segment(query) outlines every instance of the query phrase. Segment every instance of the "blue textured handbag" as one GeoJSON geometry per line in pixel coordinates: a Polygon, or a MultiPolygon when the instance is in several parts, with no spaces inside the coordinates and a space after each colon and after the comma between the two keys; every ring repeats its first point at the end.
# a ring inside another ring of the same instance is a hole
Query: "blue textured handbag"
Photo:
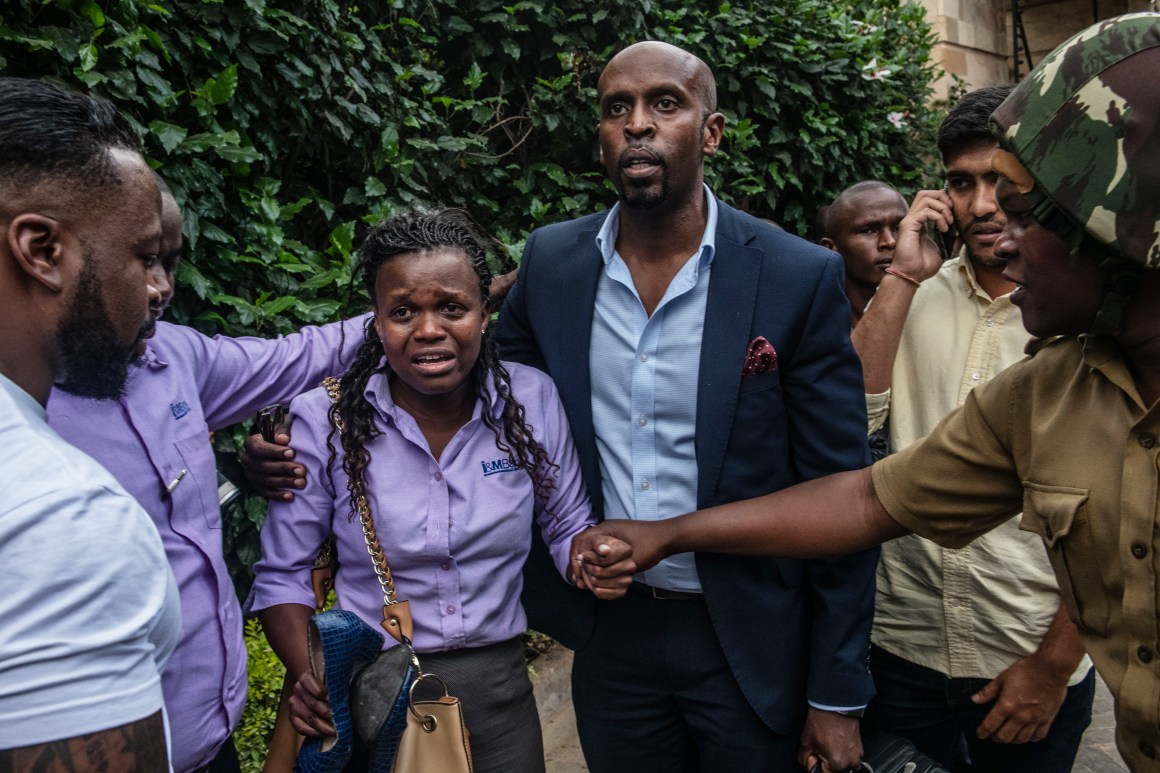
{"type": "Polygon", "coordinates": [[[369,771],[373,773],[390,773],[400,737],[406,725],[407,695],[415,674],[410,647],[404,643],[381,652],[384,637],[351,612],[332,609],[314,616],[309,623],[309,645],[311,668],[317,680],[326,686],[334,725],[338,734],[336,738],[309,738],[304,741],[295,766],[297,773],[337,773],[344,770],[369,771]]]}

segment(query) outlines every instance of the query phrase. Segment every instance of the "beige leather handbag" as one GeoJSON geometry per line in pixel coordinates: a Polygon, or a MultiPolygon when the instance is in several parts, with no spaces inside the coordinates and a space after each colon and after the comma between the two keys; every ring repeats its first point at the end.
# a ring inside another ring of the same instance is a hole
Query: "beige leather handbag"
{"type": "Polygon", "coordinates": [[[421,674],[411,685],[407,721],[394,762],[393,773],[472,773],[472,762],[467,729],[463,720],[462,707],[458,698],[450,695],[446,685],[437,675],[421,674]],[[436,700],[418,701],[414,700],[414,690],[419,683],[428,679],[436,681],[443,687],[444,695],[436,700]]]}

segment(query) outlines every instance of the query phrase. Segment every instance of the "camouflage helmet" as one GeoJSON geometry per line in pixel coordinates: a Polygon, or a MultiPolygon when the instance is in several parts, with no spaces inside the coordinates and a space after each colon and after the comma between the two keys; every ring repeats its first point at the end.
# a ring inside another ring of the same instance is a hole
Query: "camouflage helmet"
{"type": "Polygon", "coordinates": [[[1132,262],[1150,268],[1160,268],[1160,13],[1136,13],[1101,22],[1067,40],[1038,64],[991,116],[991,126],[1001,148],[1011,152],[1033,178],[1032,212],[1038,221],[1064,238],[1086,235],[1132,262]]]}

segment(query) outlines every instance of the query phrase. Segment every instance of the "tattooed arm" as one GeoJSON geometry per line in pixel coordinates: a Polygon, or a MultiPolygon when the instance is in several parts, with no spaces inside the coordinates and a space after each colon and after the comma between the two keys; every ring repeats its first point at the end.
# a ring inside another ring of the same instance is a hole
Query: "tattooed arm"
{"type": "Polygon", "coordinates": [[[114,773],[162,773],[169,770],[168,757],[162,715],[158,712],[147,718],[118,727],[76,737],[8,750],[0,750],[0,773],[114,773]]]}

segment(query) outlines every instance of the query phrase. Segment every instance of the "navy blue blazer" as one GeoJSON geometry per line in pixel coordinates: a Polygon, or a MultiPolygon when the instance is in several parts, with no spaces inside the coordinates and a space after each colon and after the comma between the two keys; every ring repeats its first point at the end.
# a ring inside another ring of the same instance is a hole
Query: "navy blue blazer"
{"type": "MultiPolygon", "coordinates": [[[[762,495],[801,481],[869,465],[862,369],[849,340],[849,307],[843,291],[843,269],[839,256],[720,203],[699,367],[695,444],[698,467],[698,505],[702,508],[762,495]],[[763,335],[777,351],[777,369],[743,379],[741,375],[750,342],[763,335]]],[[[695,560],[712,621],[732,670],[751,705],[773,731],[785,734],[794,730],[809,701],[830,706],[861,706],[874,695],[867,663],[878,550],[835,559],[807,561],[698,553],[695,560]]],[[[589,348],[597,285],[603,261],[594,241],[607,212],[535,230],[527,241],[517,279],[499,318],[501,357],[541,368],[553,378],[568,416],[595,514],[602,516],[600,473],[591,407],[589,348]]],[[[531,626],[578,650],[588,642],[603,601],[561,582],[540,542],[534,549],[525,571],[524,603],[531,626]]]]}

